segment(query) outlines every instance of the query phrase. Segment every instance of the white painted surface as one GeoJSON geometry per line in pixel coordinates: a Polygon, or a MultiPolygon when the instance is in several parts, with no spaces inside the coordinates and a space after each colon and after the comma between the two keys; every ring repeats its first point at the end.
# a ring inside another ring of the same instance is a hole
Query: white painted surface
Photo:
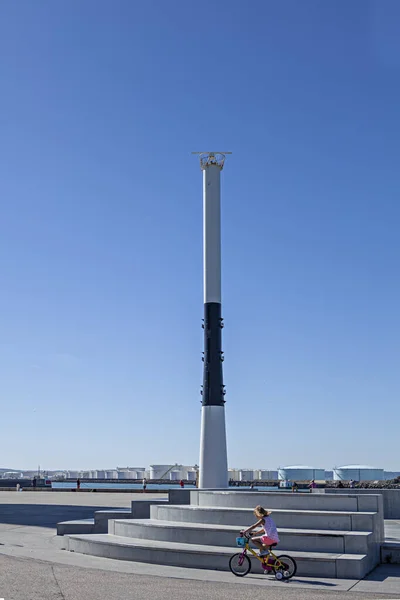
{"type": "Polygon", "coordinates": [[[225,410],[224,406],[202,406],[200,446],[199,488],[224,488],[228,487],[228,476],[227,453],[226,437],[225,418],[225,410]]]}
{"type": "Polygon", "coordinates": [[[220,176],[221,170],[219,166],[215,165],[210,165],[204,169],[203,174],[203,248],[204,270],[204,303],[214,302],[221,303],[221,218],[220,195],[220,176]]]}

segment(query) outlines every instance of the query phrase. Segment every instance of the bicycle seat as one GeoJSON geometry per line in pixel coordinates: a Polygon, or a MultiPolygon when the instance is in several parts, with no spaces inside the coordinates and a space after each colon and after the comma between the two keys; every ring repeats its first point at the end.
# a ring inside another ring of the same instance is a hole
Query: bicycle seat
{"type": "Polygon", "coordinates": [[[277,545],[277,543],[274,543],[269,546],[270,549],[276,547],[277,545]]]}

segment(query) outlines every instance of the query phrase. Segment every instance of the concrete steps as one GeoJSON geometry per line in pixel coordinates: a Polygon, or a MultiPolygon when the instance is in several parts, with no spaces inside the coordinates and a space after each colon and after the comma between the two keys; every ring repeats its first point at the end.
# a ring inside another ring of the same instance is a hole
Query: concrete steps
{"type": "Polygon", "coordinates": [[[191,501],[191,504],[196,504],[200,506],[216,508],[217,507],[230,508],[254,508],[258,504],[265,505],[268,509],[273,510],[283,508],[291,510],[302,510],[349,511],[353,512],[366,511],[376,512],[380,496],[371,494],[363,496],[351,494],[336,495],[297,493],[267,492],[254,492],[206,491],[198,490],[197,492],[192,492],[194,498],[197,493],[197,502],[191,501]]]}
{"type": "MultiPolygon", "coordinates": [[[[299,510],[278,508],[273,510],[273,518],[278,528],[315,529],[327,529],[347,531],[373,531],[375,513],[369,512],[336,511],[318,510],[299,510]]],[[[150,517],[154,519],[187,522],[232,525],[236,525],[239,529],[245,524],[249,525],[254,520],[253,509],[247,508],[235,508],[207,507],[192,505],[156,505],[150,507],[150,517]]]]}
{"type": "MultiPolygon", "coordinates": [[[[237,548],[179,543],[102,534],[96,535],[72,535],[67,538],[67,549],[74,552],[115,559],[157,564],[225,571],[229,570],[229,557],[240,549],[237,548]]],[[[366,555],[358,554],[351,554],[295,551],[281,548],[277,554],[289,554],[296,560],[298,567],[298,574],[302,576],[361,579],[368,569],[368,559],[366,555]]],[[[252,571],[256,573],[262,573],[260,562],[252,557],[252,571]]]]}
{"type": "MultiPolygon", "coordinates": [[[[109,528],[108,533],[123,537],[181,543],[209,545],[210,546],[235,547],[235,539],[240,534],[237,526],[220,525],[163,521],[151,519],[141,520],[119,520],[109,521],[109,528]]],[[[368,546],[372,538],[372,532],[293,529],[279,528],[280,543],[279,547],[289,548],[294,551],[325,552],[357,554],[368,554],[368,546]]],[[[242,529],[246,526],[242,522],[242,529]]]]}
{"type": "Polygon", "coordinates": [[[123,517],[124,519],[128,519],[132,517],[132,512],[128,509],[117,509],[113,510],[105,510],[95,511],[95,518],[75,520],[60,522],[57,525],[57,535],[100,533],[107,533],[108,529],[108,523],[109,519],[117,519],[123,517]]]}
{"type": "Polygon", "coordinates": [[[93,518],[88,519],[72,520],[71,521],[59,522],[57,525],[57,535],[63,536],[61,535],[80,534],[78,533],[87,534],[94,533],[95,519],[93,518]]]}
{"type": "MultiPolygon", "coordinates": [[[[278,555],[286,552],[294,557],[298,563],[298,574],[303,576],[352,578],[361,579],[380,562],[380,545],[384,539],[383,510],[382,498],[378,495],[357,495],[293,494],[278,492],[245,492],[194,490],[171,493],[169,502],[145,501],[133,502],[129,519],[108,511],[103,520],[108,518],[108,534],[89,532],[85,535],[70,535],[66,540],[66,547],[75,552],[119,559],[195,568],[229,570],[229,557],[240,550],[235,546],[235,539],[241,529],[254,523],[253,509],[258,503],[272,510],[281,540],[277,550],[278,555]]],[[[254,570],[261,572],[260,562],[254,559],[254,570]]]]}

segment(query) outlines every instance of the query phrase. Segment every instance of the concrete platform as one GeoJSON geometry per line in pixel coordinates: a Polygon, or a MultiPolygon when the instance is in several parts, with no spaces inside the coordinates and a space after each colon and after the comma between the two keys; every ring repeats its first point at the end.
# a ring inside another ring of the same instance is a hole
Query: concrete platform
{"type": "Polygon", "coordinates": [[[240,529],[254,522],[253,509],[257,502],[273,510],[281,539],[279,553],[284,547],[290,555],[299,558],[304,574],[318,576],[362,578],[380,562],[380,545],[384,538],[382,496],[289,494],[280,492],[243,492],[196,490],[174,493],[171,503],[142,502],[138,505],[133,502],[131,519],[110,519],[108,535],[70,535],[65,546],[71,551],[118,559],[207,569],[228,570],[228,558],[236,551],[235,539],[240,529]]]}
{"type": "Polygon", "coordinates": [[[108,523],[110,519],[116,519],[121,518],[128,519],[132,519],[132,512],[128,509],[120,509],[116,510],[107,510],[95,511],[95,518],[66,521],[57,523],[57,535],[65,535],[77,533],[108,533],[108,523]]]}
{"type": "MultiPolygon", "coordinates": [[[[354,488],[348,491],[354,494],[360,495],[377,494],[381,494],[383,499],[384,515],[384,519],[400,519],[400,489],[376,488],[354,488]]],[[[343,493],[343,489],[333,488],[326,488],[324,493],[331,494],[339,494],[343,493]]]]}
{"type": "Polygon", "coordinates": [[[358,495],[348,493],[335,495],[317,494],[295,494],[279,492],[253,492],[207,491],[197,490],[191,492],[191,504],[202,506],[231,508],[254,508],[258,504],[265,505],[268,509],[311,510],[365,512],[382,512],[383,518],[383,498],[380,494],[358,495]]]}
{"type": "MultiPolygon", "coordinates": [[[[234,577],[230,572],[163,565],[131,561],[115,560],[65,551],[60,548],[66,538],[55,535],[55,524],[65,518],[78,519],[88,513],[93,517],[94,511],[104,509],[110,506],[128,508],[133,494],[121,499],[122,494],[85,494],[80,504],[78,494],[57,494],[25,493],[0,493],[0,595],[15,600],[52,600],[61,595],[60,589],[67,600],[80,600],[84,597],[93,598],[133,598],[143,600],[164,600],[168,598],[202,600],[206,596],[210,600],[252,600],[259,596],[266,600],[316,600],[329,599],[332,595],[339,600],[367,600],[400,599],[400,565],[381,565],[363,580],[304,576],[300,572],[287,584],[278,583],[273,577],[252,573],[242,579],[234,577]]],[[[387,525],[392,537],[397,535],[393,532],[397,524],[389,521],[387,525]]],[[[137,499],[142,499],[142,494],[136,494],[137,499]]]]}
{"type": "MultiPolygon", "coordinates": [[[[66,549],[73,552],[116,559],[184,567],[194,567],[198,569],[209,569],[225,571],[229,570],[229,557],[236,552],[233,547],[221,547],[169,542],[101,534],[95,535],[69,536],[66,549]]],[[[277,555],[284,554],[290,554],[297,562],[299,571],[303,576],[352,578],[360,579],[365,575],[365,571],[368,567],[368,556],[358,554],[323,553],[313,552],[296,552],[286,549],[280,549],[277,555]]],[[[252,557],[252,572],[263,574],[263,570],[258,560],[252,557]]]]}
{"type": "MultiPolygon", "coordinates": [[[[278,508],[273,510],[273,516],[278,528],[285,527],[301,529],[302,528],[309,529],[313,528],[322,529],[357,531],[373,531],[376,513],[368,512],[313,510],[299,510],[278,508]]],[[[234,525],[240,528],[245,523],[250,523],[254,517],[252,508],[207,507],[192,505],[172,505],[166,504],[162,506],[156,504],[149,509],[151,518],[163,520],[234,525]]]]}
{"type": "Polygon", "coordinates": [[[94,533],[95,523],[95,518],[88,518],[90,519],[70,520],[72,521],[59,522],[57,525],[57,535],[64,535],[69,534],[80,533],[85,534],[94,533]]]}
{"type": "MultiPolygon", "coordinates": [[[[152,519],[140,520],[110,520],[108,533],[119,536],[181,543],[200,544],[214,546],[234,546],[238,531],[237,526],[175,522],[152,519]]],[[[368,554],[368,546],[372,541],[372,532],[293,529],[279,528],[280,543],[279,547],[289,548],[293,550],[315,552],[352,553],[368,554]]]]}

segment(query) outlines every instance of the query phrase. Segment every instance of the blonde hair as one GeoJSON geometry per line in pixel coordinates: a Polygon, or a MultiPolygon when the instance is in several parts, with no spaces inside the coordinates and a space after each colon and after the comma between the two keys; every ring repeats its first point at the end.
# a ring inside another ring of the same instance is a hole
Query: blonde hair
{"type": "Polygon", "coordinates": [[[262,518],[270,515],[271,513],[271,511],[269,511],[261,506],[262,505],[258,505],[254,510],[254,515],[259,518],[262,518]]]}

